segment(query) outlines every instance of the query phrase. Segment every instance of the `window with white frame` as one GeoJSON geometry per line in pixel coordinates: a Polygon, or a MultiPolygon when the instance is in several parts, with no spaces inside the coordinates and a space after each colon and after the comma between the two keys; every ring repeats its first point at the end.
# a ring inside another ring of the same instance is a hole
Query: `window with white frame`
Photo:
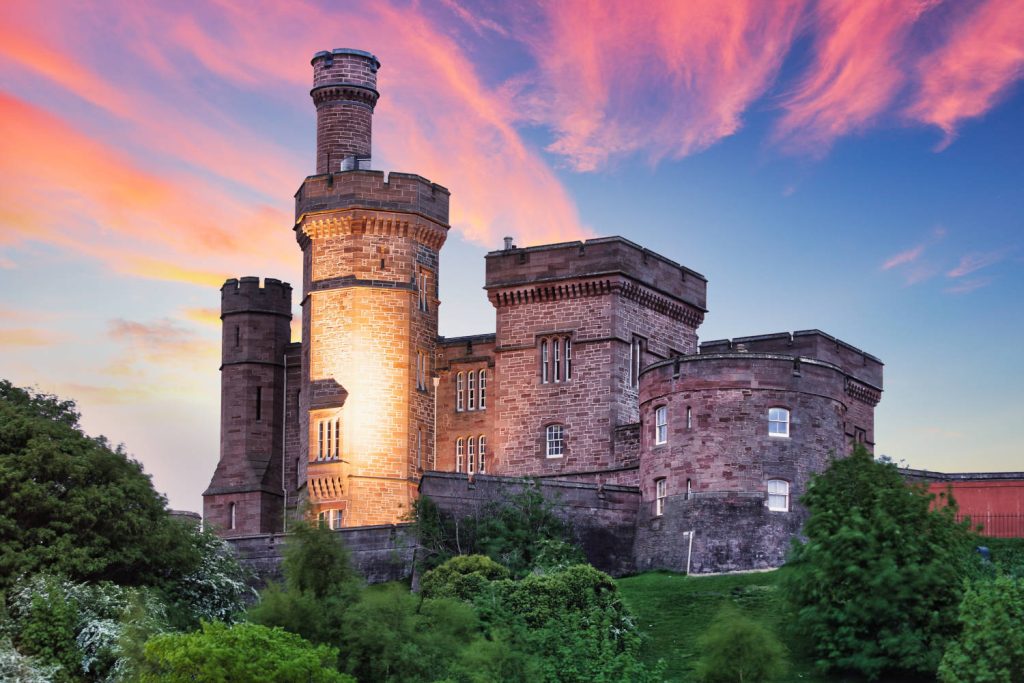
{"type": "Polygon", "coordinates": [[[630,349],[630,386],[634,387],[638,387],[639,376],[642,365],[643,339],[640,337],[634,336],[631,342],[630,349]]]}
{"type": "Polygon", "coordinates": [[[486,472],[486,437],[482,434],[478,439],[478,472],[482,474],[486,472]]]}
{"type": "Polygon", "coordinates": [[[564,454],[564,430],[562,424],[553,424],[547,426],[545,431],[546,453],[546,457],[551,458],[562,457],[564,454]]]}
{"type": "Polygon", "coordinates": [[[782,511],[784,512],[789,510],[789,481],[778,479],[767,480],[768,504],[769,511],[782,511]]]}
{"type": "Polygon", "coordinates": [[[334,460],[340,458],[341,448],[341,421],[340,417],[322,419],[317,421],[317,460],[321,461],[326,460],[334,460]]]}
{"type": "Polygon", "coordinates": [[[655,409],[655,443],[659,445],[667,443],[668,429],[668,423],[667,406],[660,406],[655,409]]]}
{"type": "Polygon", "coordinates": [[[335,530],[342,528],[343,511],[340,509],[328,509],[326,510],[321,510],[318,515],[318,523],[320,527],[335,530]]]}
{"type": "Polygon", "coordinates": [[[456,377],[456,411],[460,412],[464,410],[464,373],[459,372],[456,377]]]}
{"type": "Polygon", "coordinates": [[[476,374],[474,370],[467,373],[467,385],[468,389],[467,394],[467,410],[475,410],[476,404],[476,374]]]}
{"type": "Polygon", "coordinates": [[[778,437],[789,437],[790,433],[790,410],[779,407],[770,408],[768,412],[769,436],[778,437]]]}
{"type": "Polygon", "coordinates": [[[572,348],[570,336],[544,337],[540,342],[541,376],[541,382],[545,384],[550,383],[560,383],[572,379],[573,368],[572,363],[572,348]]]}
{"type": "Polygon", "coordinates": [[[421,270],[418,275],[418,280],[417,284],[418,292],[418,306],[419,310],[425,312],[429,310],[428,301],[428,275],[426,271],[421,270]]]}
{"type": "Polygon", "coordinates": [[[542,383],[548,383],[550,380],[550,370],[548,352],[548,342],[546,339],[541,341],[541,375],[542,383]]]}
{"type": "Polygon", "coordinates": [[[475,437],[468,437],[468,446],[466,464],[467,462],[467,473],[471,475],[475,473],[476,463],[476,451],[475,453],[476,442],[475,437]]]}
{"type": "Polygon", "coordinates": [[[665,500],[667,496],[667,481],[665,478],[655,479],[655,516],[662,516],[664,513],[665,500]]]}
{"type": "Polygon", "coordinates": [[[487,372],[484,368],[478,371],[478,385],[479,391],[478,406],[480,410],[486,410],[486,392],[487,372]]]}
{"type": "Polygon", "coordinates": [[[464,449],[465,447],[464,439],[460,438],[456,441],[456,451],[455,472],[463,472],[464,449]]]}

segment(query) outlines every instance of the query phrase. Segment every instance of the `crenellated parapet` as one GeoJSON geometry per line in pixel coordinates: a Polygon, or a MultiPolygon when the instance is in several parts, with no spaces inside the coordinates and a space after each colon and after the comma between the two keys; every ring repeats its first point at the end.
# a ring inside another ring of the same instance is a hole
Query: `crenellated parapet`
{"type": "Polygon", "coordinates": [[[418,175],[394,172],[386,175],[383,171],[354,170],[337,173],[308,177],[295,195],[295,207],[296,225],[302,224],[314,214],[357,209],[394,212],[422,216],[447,230],[449,217],[449,190],[418,175]]]}
{"type": "Polygon", "coordinates": [[[221,310],[222,316],[238,313],[264,313],[285,316],[291,319],[291,304],[292,288],[290,284],[273,278],[266,278],[262,284],[259,277],[248,276],[238,279],[228,279],[221,288],[221,310]]]}

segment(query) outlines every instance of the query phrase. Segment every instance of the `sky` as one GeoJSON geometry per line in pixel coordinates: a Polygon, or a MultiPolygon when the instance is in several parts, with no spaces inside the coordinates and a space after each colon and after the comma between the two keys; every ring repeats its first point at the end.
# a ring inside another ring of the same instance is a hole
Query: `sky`
{"type": "Polygon", "coordinates": [[[450,336],[494,331],[494,312],[483,292],[484,255],[510,234],[520,246],[621,234],[707,276],[710,284],[702,340],[818,328],[884,360],[886,387],[876,413],[876,452],[915,468],[951,471],[1023,470],[1024,359],[1024,4],[1018,0],[689,0],[508,2],[459,0],[346,2],[57,0],[43,3],[6,3],[0,18],[0,378],[77,401],[86,431],[126,445],[175,508],[199,510],[219,448],[219,287],[226,278],[257,274],[300,283],[300,253],[292,231],[293,194],[315,167],[315,111],[309,97],[312,54],[340,46],[368,50],[382,61],[374,126],[374,168],[422,174],[452,190],[451,229],[441,260],[441,333],[450,336]]]}

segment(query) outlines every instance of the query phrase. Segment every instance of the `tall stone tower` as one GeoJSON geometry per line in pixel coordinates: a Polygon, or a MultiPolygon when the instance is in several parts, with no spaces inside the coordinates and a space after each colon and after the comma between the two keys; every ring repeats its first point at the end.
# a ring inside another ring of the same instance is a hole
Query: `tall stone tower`
{"type": "Polygon", "coordinates": [[[282,429],[284,393],[284,353],[290,339],[292,289],[290,285],[268,277],[261,286],[259,277],[244,277],[239,280],[230,278],[222,287],[221,441],[219,462],[209,487],[204,493],[204,520],[224,537],[273,532],[281,529],[283,510],[282,463],[282,429]]]}
{"type": "Polygon", "coordinates": [[[421,472],[434,461],[434,391],[431,366],[437,341],[439,253],[448,231],[448,190],[417,175],[370,170],[372,114],[379,95],[376,87],[379,62],[371,53],[349,49],[336,49],[314,55],[312,98],[317,110],[317,174],[306,178],[296,195],[295,234],[303,254],[302,339],[303,376],[300,397],[300,468],[297,481],[307,483],[306,495],[312,511],[332,527],[392,523],[407,515],[421,472]]]}

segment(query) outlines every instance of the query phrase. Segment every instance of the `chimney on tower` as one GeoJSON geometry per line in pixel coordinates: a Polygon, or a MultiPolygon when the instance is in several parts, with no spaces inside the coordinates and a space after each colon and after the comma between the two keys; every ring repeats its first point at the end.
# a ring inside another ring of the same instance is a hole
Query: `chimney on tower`
{"type": "Polygon", "coordinates": [[[372,53],[354,49],[337,48],[331,51],[316,52],[311,62],[313,69],[313,87],[310,93],[317,110],[317,174],[333,173],[338,171],[370,168],[372,125],[372,116],[379,94],[376,88],[377,72],[381,64],[372,53]]]}

